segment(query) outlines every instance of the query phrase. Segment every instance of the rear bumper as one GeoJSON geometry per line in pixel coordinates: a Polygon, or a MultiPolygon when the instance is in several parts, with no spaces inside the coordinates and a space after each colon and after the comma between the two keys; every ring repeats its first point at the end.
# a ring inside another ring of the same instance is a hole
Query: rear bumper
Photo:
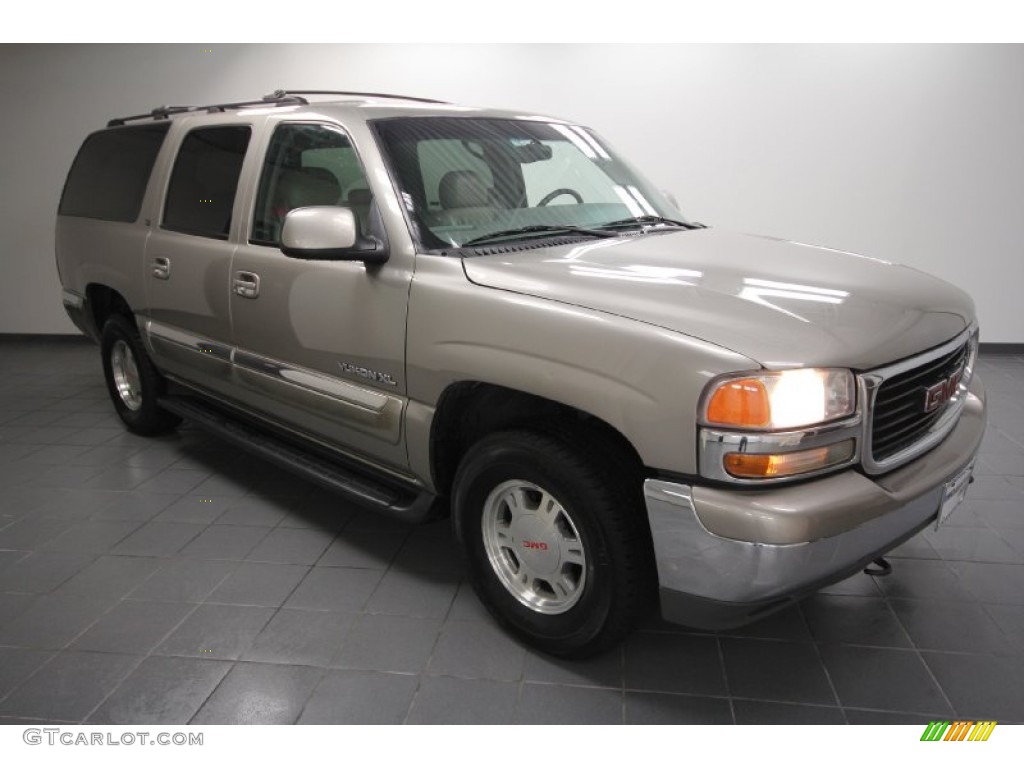
{"type": "Polygon", "coordinates": [[[754,491],[708,488],[648,479],[643,486],[657,561],[663,617],[668,621],[706,629],[718,629],[741,625],[779,608],[810,592],[847,577],[907,539],[936,519],[942,500],[945,483],[972,464],[983,437],[986,419],[983,386],[975,377],[958,425],[942,443],[915,461],[883,476],[870,478],[853,470],[793,486],[754,491]]]}
{"type": "Polygon", "coordinates": [[[76,327],[95,342],[99,342],[99,334],[92,320],[92,316],[87,297],[65,289],[62,292],[62,303],[67,314],[76,327]]]}

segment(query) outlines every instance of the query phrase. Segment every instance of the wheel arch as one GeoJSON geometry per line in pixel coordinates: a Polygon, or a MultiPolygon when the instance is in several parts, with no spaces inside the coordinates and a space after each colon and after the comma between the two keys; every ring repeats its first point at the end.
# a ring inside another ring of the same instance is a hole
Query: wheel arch
{"type": "Polygon", "coordinates": [[[110,316],[117,314],[123,315],[134,322],[134,313],[129,304],[122,294],[109,286],[99,283],[91,283],[86,286],[86,296],[90,313],[90,318],[94,325],[97,339],[101,335],[104,325],[110,316]]]}
{"type": "Polygon", "coordinates": [[[581,440],[603,455],[632,480],[636,492],[640,493],[644,467],[640,456],[632,444],[620,431],[600,418],[577,408],[526,392],[478,381],[461,381],[449,385],[439,398],[430,429],[430,464],[433,484],[439,494],[449,495],[459,462],[470,447],[484,437],[495,432],[510,430],[527,430],[550,436],[571,444],[581,440]]]}

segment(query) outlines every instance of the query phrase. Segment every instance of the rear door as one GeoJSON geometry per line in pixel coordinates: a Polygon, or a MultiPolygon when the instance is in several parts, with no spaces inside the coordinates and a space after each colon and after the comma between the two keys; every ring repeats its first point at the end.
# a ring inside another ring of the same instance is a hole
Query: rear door
{"type": "Polygon", "coordinates": [[[172,166],[158,226],[153,229],[147,242],[144,271],[148,310],[145,328],[153,352],[161,368],[204,388],[224,392],[230,392],[231,354],[231,329],[228,285],[234,244],[230,239],[237,213],[239,181],[254,128],[248,124],[217,124],[189,128],[183,137],[172,166]]]}

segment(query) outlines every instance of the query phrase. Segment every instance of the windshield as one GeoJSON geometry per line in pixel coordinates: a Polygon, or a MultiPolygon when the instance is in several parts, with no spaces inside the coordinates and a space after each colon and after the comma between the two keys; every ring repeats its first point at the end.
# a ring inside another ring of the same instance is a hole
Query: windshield
{"type": "Polygon", "coordinates": [[[614,154],[607,144],[588,129],[577,126],[528,120],[434,117],[383,119],[375,124],[384,156],[395,176],[421,248],[429,250],[459,247],[471,243],[499,239],[507,243],[560,233],[558,227],[567,227],[565,234],[580,235],[579,228],[597,228],[626,219],[640,219],[636,226],[649,226],[657,218],[680,219],[672,203],[614,154]]]}

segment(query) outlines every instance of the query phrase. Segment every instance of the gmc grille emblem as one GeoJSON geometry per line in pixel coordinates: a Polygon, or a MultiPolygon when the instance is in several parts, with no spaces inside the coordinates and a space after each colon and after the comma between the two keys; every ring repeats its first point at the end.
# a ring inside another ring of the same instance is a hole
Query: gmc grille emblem
{"type": "Polygon", "coordinates": [[[925,396],[924,413],[930,413],[949,401],[956,393],[964,372],[964,368],[962,364],[950,377],[928,388],[925,392],[925,396]]]}

